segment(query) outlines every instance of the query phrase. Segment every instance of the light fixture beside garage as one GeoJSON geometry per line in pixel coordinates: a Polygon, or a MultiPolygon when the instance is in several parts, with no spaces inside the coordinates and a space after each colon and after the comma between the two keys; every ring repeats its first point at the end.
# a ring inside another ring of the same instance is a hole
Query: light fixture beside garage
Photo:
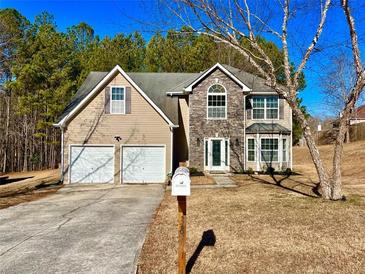
{"type": "Polygon", "coordinates": [[[197,146],[200,146],[200,138],[198,136],[197,141],[197,146]]]}

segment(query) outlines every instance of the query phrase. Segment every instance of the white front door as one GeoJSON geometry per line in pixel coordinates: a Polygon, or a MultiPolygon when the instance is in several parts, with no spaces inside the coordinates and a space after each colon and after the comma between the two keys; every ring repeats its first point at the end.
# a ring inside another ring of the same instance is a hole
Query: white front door
{"type": "Polygon", "coordinates": [[[229,170],[229,140],[225,138],[210,138],[205,140],[205,151],[206,155],[205,161],[206,161],[205,165],[205,169],[207,169],[213,171],[225,171],[229,170]]]}

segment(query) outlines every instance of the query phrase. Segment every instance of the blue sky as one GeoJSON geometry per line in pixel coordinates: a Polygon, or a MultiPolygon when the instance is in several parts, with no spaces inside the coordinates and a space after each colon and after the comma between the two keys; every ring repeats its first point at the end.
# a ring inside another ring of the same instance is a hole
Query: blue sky
{"type": "MultiPolygon", "coordinates": [[[[86,22],[94,28],[96,34],[102,37],[107,36],[114,36],[117,32],[129,33],[140,30],[147,41],[152,34],[151,30],[155,30],[161,27],[153,24],[159,19],[158,6],[154,0],[132,1],[113,0],[109,1],[93,0],[94,1],[79,0],[70,0],[66,1],[58,0],[43,0],[33,1],[11,0],[0,0],[0,8],[15,8],[32,21],[34,17],[43,11],[47,11],[53,15],[57,24],[59,30],[64,31],[70,26],[77,24],[80,22],[86,22]]],[[[324,99],[320,91],[319,85],[321,73],[330,65],[329,56],[336,54],[337,50],[347,42],[347,30],[343,20],[343,15],[341,9],[334,9],[329,15],[326,27],[320,42],[323,49],[312,58],[305,71],[307,82],[307,88],[301,94],[304,103],[312,114],[318,116],[328,115],[328,111],[323,103],[324,99]]],[[[311,39],[317,16],[304,12],[298,14],[290,26],[292,52],[290,52],[292,60],[296,63],[298,63],[304,47],[311,39]]],[[[359,23],[364,20],[365,14],[365,5],[359,1],[350,1],[354,6],[355,19],[357,20],[358,30],[363,31],[360,38],[361,48],[365,48],[362,43],[362,35],[365,31],[364,26],[360,27],[359,23]]],[[[176,27],[178,24],[176,20],[164,17],[166,26],[176,27]]],[[[279,22],[273,21],[273,24],[279,26],[279,22]]]]}

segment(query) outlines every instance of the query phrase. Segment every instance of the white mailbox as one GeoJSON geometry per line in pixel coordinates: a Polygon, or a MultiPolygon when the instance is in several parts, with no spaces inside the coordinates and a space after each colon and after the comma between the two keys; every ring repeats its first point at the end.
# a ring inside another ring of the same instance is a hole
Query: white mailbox
{"type": "Polygon", "coordinates": [[[189,169],[185,167],[180,167],[178,168],[177,168],[173,176],[172,181],[172,196],[190,196],[190,176],[189,169]]]}

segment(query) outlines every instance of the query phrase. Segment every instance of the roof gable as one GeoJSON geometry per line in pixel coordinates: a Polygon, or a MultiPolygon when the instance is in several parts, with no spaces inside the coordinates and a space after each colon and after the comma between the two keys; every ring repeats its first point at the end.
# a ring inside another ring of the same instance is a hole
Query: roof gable
{"type": "Polygon", "coordinates": [[[76,94],[61,116],[59,122],[53,125],[59,127],[64,127],[69,119],[73,117],[77,112],[89,102],[91,98],[92,98],[101,91],[102,87],[109,83],[117,73],[120,73],[146,100],[162,117],[171,127],[177,127],[178,125],[174,124],[171,120],[140,87],[118,64],[109,73],[105,72],[94,72],[89,74],[89,75],[76,94]]]}
{"type": "Polygon", "coordinates": [[[192,82],[187,86],[183,89],[187,92],[191,92],[194,86],[195,86],[212,73],[217,69],[219,69],[240,86],[242,87],[242,91],[247,92],[253,90],[244,83],[234,74],[229,70],[221,64],[217,63],[209,69],[202,73],[192,82]]]}

